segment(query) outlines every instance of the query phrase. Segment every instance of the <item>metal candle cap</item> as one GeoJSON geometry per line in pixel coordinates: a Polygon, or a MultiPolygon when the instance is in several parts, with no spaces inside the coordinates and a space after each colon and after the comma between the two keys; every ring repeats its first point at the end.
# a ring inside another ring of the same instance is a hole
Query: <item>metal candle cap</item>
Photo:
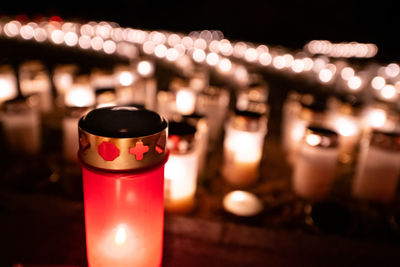
{"type": "Polygon", "coordinates": [[[311,125],[307,127],[307,128],[304,136],[306,144],[313,147],[332,148],[338,147],[338,135],[336,132],[326,128],[318,126],[319,125],[311,125]]]}
{"type": "Polygon", "coordinates": [[[238,130],[253,132],[258,131],[266,127],[267,120],[266,117],[261,114],[256,112],[248,111],[235,110],[233,115],[231,118],[232,127],[238,130]]]}
{"type": "Polygon", "coordinates": [[[375,130],[371,132],[370,143],[371,146],[385,150],[396,152],[400,152],[400,132],[387,132],[379,130],[375,130]]]}
{"type": "Polygon", "coordinates": [[[130,106],[114,106],[95,109],[89,112],[79,120],[79,157],[82,162],[92,167],[108,170],[118,171],[137,170],[157,165],[163,163],[166,159],[168,154],[166,150],[167,130],[168,124],[165,119],[155,112],[130,106]]]}
{"type": "Polygon", "coordinates": [[[172,153],[179,154],[183,154],[191,152],[195,149],[196,138],[195,137],[196,131],[196,127],[187,122],[183,121],[179,122],[175,121],[170,121],[169,126],[168,148],[172,153]]]}

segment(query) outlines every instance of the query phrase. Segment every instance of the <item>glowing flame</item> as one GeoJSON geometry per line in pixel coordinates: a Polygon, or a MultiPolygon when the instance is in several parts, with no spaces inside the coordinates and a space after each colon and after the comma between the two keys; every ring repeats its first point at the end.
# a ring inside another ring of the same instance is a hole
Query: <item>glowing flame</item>
{"type": "Polygon", "coordinates": [[[126,239],[126,230],[124,226],[122,225],[120,225],[117,230],[115,236],[114,240],[116,244],[118,244],[120,245],[125,243],[126,239]]]}
{"type": "Polygon", "coordinates": [[[314,134],[311,134],[307,135],[306,139],[306,143],[310,145],[311,146],[316,146],[320,144],[322,140],[321,137],[321,136],[314,134]]]}

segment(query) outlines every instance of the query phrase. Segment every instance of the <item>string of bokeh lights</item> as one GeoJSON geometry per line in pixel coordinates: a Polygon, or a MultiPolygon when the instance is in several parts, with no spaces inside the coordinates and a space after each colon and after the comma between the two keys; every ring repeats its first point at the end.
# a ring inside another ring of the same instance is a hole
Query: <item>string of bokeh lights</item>
{"type": "Polygon", "coordinates": [[[223,33],[219,31],[209,31],[193,32],[186,34],[163,31],[149,31],[120,26],[114,22],[90,22],[83,24],[74,22],[64,21],[58,17],[53,17],[45,20],[34,21],[5,18],[0,19],[0,36],[25,40],[33,40],[40,43],[44,42],[87,50],[91,50],[111,55],[119,55],[132,60],[138,57],[140,52],[173,63],[189,76],[193,73],[193,64],[203,64],[217,69],[221,74],[230,75],[240,84],[245,85],[248,81],[248,72],[244,64],[272,69],[286,73],[305,74],[312,79],[322,84],[332,85],[335,81],[345,85],[350,92],[358,92],[367,87],[372,87],[383,100],[394,101],[398,99],[400,91],[400,69],[399,64],[392,62],[387,65],[371,64],[360,67],[353,66],[344,58],[371,58],[377,54],[378,50],[377,45],[369,43],[365,44],[355,42],[334,44],[325,40],[314,40],[305,45],[304,50],[294,51],[280,47],[276,48],[262,44],[240,41],[234,42],[224,38],[223,33]]]}

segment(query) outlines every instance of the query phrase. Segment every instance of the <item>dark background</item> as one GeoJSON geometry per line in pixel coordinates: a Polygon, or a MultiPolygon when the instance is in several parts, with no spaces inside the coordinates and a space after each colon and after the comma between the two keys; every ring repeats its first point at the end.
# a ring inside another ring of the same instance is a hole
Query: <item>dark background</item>
{"type": "Polygon", "coordinates": [[[128,26],[146,29],[158,29],[185,32],[207,29],[221,30],[228,39],[251,41],[294,48],[302,48],[305,43],[314,39],[327,39],[333,42],[353,41],[377,43],[379,50],[377,60],[386,62],[396,61],[400,58],[398,28],[399,24],[398,11],[394,6],[397,1],[329,0],[290,1],[286,0],[262,1],[250,0],[234,1],[224,0],[220,1],[214,0],[192,1],[116,0],[107,2],[97,1],[88,2],[73,0],[69,1],[37,1],[4,3],[0,4],[0,14],[14,15],[23,13],[32,17],[40,15],[45,16],[58,15],[65,19],[100,20],[105,20],[117,22],[122,26],[128,26]]]}

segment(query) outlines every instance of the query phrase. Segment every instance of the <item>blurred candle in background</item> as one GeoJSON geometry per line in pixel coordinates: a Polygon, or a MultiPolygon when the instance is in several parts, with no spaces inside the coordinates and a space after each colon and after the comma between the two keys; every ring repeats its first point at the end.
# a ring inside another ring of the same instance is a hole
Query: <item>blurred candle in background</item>
{"type": "Polygon", "coordinates": [[[127,65],[120,65],[115,67],[113,72],[114,78],[114,83],[116,94],[116,100],[119,105],[135,103],[134,95],[134,91],[133,84],[137,81],[138,77],[134,70],[133,66],[127,65]]]}
{"type": "Polygon", "coordinates": [[[41,147],[41,134],[40,117],[38,111],[38,99],[36,95],[28,97],[18,97],[7,101],[3,103],[2,110],[3,111],[2,116],[3,128],[6,140],[10,150],[15,153],[34,154],[38,153],[41,147]]]}
{"type": "Polygon", "coordinates": [[[298,106],[293,103],[293,110],[289,111],[293,113],[287,115],[292,117],[287,117],[283,123],[288,124],[284,127],[285,132],[283,132],[283,145],[286,151],[289,163],[294,164],[297,159],[297,154],[300,146],[307,126],[311,124],[318,124],[322,125],[327,124],[326,104],[325,99],[317,99],[313,96],[309,95],[303,95],[299,101],[298,106]]]}
{"type": "Polygon", "coordinates": [[[222,173],[225,180],[232,185],[242,187],[253,184],[259,179],[259,166],[262,156],[265,136],[267,132],[267,121],[266,117],[260,114],[248,111],[237,111],[237,109],[225,126],[225,137],[223,147],[223,160],[222,173]]]}
{"type": "Polygon", "coordinates": [[[353,186],[353,194],[356,198],[384,203],[390,203],[395,197],[400,171],[400,132],[387,132],[380,130],[374,130],[364,138],[361,143],[360,149],[353,186]]]}
{"type": "Polygon", "coordinates": [[[355,155],[357,151],[362,131],[362,103],[354,97],[347,97],[341,100],[335,100],[339,102],[333,104],[334,108],[329,111],[329,115],[328,121],[333,129],[339,134],[339,148],[340,154],[339,159],[342,163],[349,164],[354,163],[355,155]]]}
{"type": "Polygon", "coordinates": [[[154,112],[127,106],[118,106],[95,109],[87,113],[79,122],[79,157],[82,167],[85,218],[88,265],[92,267],[104,266],[123,267],[133,266],[154,267],[161,267],[162,252],[164,212],[163,199],[164,165],[168,155],[165,145],[167,136],[167,121],[154,112]]]}
{"type": "Polygon", "coordinates": [[[293,189],[296,194],[304,198],[314,200],[322,200],[329,194],[335,175],[339,152],[338,147],[338,134],[328,129],[315,126],[308,126],[304,135],[303,141],[299,151],[298,156],[294,165],[293,173],[292,177],[293,189]]]}
{"type": "Polygon", "coordinates": [[[200,114],[193,113],[189,115],[183,116],[184,120],[191,124],[196,126],[196,136],[197,142],[196,149],[198,153],[198,175],[199,177],[203,176],[206,172],[207,162],[208,140],[209,130],[208,122],[206,117],[200,114]]]}
{"type": "Polygon", "coordinates": [[[191,114],[195,111],[196,103],[196,92],[188,88],[181,88],[176,91],[176,108],[177,112],[183,115],[187,115],[191,114]]]}
{"type": "Polygon", "coordinates": [[[77,158],[77,154],[79,141],[77,136],[79,119],[87,112],[89,108],[95,106],[95,95],[93,90],[89,84],[73,84],[70,89],[66,90],[64,97],[65,97],[65,112],[64,117],[62,122],[63,136],[63,156],[66,161],[72,162],[76,162],[77,158]]]}
{"type": "Polygon", "coordinates": [[[142,60],[137,63],[137,72],[141,78],[143,89],[144,87],[144,98],[143,103],[139,103],[139,104],[143,104],[147,109],[152,110],[156,110],[157,98],[157,81],[155,77],[156,66],[154,62],[150,60],[144,59],[146,60],[142,60]]]}
{"type": "Polygon", "coordinates": [[[199,155],[197,150],[198,142],[196,138],[196,127],[186,122],[179,122],[169,121],[169,129],[168,146],[170,153],[168,161],[165,166],[164,202],[166,211],[184,213],[193,210],[195,203],[195,194],[197,186],[197,180],[199,159],[199,155]]]}
{"type": "Polygon", "coordinates": [[[9,65],[1,65],[0,68],[0,107],[3,102],[14,98],[17,97],[18,93],[17,86],[17,81],[13,70],[11,66],[9,65]]]}
{"type": "Polygon", "coordinates": [[[198,95],[198,105],[196,105],[196,111],[200,114],[204,114],[209,122],[209,144],[208,148],[211,150],[216,147],[217,144],[222,136],[223,125],[226,117],[230,100],[230,95],[228,90],[222,87],[210,86],[198,95]]]}
{"type": "Polygon", "coordinates": [[[22,95],[26,97],[34,94],[38,95],[39,105],[39,109],[43,112],[48,112],[52,110],[53,104],[53,98],[51,84],[49,74],[47,70],[43,64],[39,61],[28,61],[23,63],[19,67],[19,82],[22,95]]]}
{"type": "Polygon", "coordinates": [[[63,106],[64,104],[64,96],[67,90],[71,87],[74,82],[74,79],[77,73],[78,69],[79,68],[75,65],[71,64],[68,64],[64,65],[57,65],[53,70],[53,83],[55,87],[57,93],[57,97],[56,101],[59,106],[63,106]]]}

